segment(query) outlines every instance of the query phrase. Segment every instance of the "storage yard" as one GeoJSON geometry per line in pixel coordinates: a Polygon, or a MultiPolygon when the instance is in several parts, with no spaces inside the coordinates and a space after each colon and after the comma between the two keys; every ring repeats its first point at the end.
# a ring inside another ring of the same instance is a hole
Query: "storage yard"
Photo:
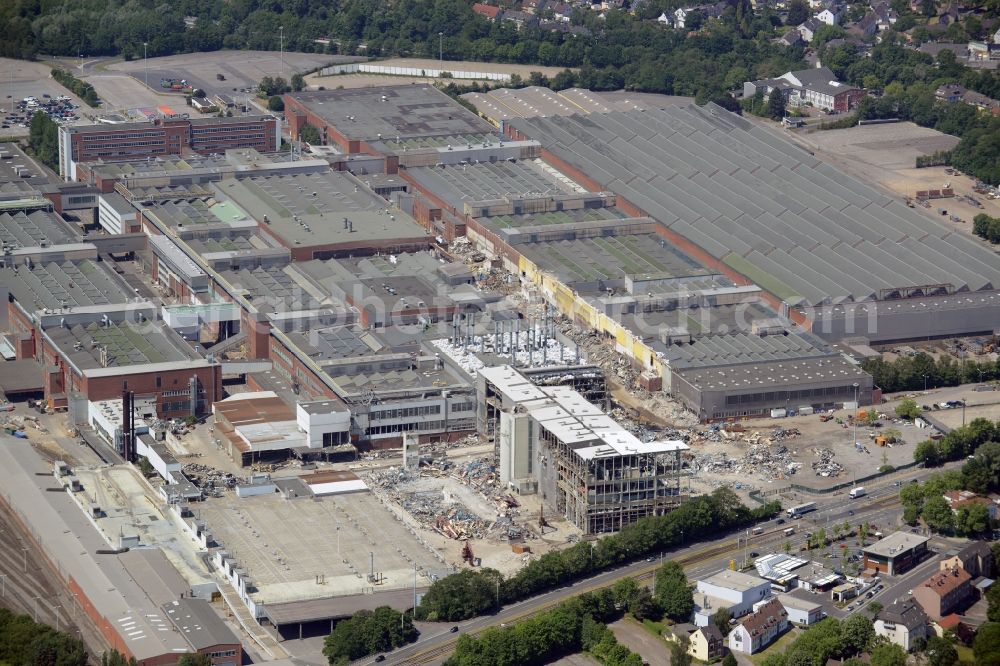
{"type": "Polygon", "coordinates": [[[967,176],[948,172],[944,166],[915,168],[916,157],[952,149],[958,142],[958,138],[907,122],[876,126],[872,125],[839,130],[792,134],[794,140],[815,151],[817,156],[861,179],[877,183],[894,193],[899,200],[915,197],[917,191],[935,189],[951,185],[957,196],[929,202],[931,207],[918,209],[936,218],[939,223],[967,235],[972,235],[972,219],[981,212],[995,217],[1000,215],[1000,200],[991,200],[975,192],[975,180],[967,176]],[[983,206],[975,206],[964,198],[970,194],[983,206]],[[939,209],[947,210],[947,215],[939,215],[939,209]]]}

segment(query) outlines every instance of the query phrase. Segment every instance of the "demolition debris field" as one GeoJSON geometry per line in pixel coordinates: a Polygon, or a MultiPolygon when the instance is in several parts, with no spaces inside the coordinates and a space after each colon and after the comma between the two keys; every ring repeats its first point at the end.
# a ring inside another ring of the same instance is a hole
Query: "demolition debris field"
{"type": "Polygon", "coordinates": [[[856,478],[869,476],[884,465],[898,466],[912,462],[915,444],[928,438],[930,431],[887,418],[881,419],[879,428],[858,424],[857,437],[862,446],[859,450],[852,447],[853,427],[846,422],[847,410],[833,412],[831,421],[822,422],[817,414],[779,419],[759,419],[738,424],[745,431],[726,431],[714,428],[697,429],[689,440],[696,473],[691,487],[703,492],[722,485],[731,485],[739,490],[766,489],[769,485],[793,483],[822,489],[856,478]],[[883,435],[896,431],[903,442],[884,447],[876,446],[873,435],[883,435]]]}

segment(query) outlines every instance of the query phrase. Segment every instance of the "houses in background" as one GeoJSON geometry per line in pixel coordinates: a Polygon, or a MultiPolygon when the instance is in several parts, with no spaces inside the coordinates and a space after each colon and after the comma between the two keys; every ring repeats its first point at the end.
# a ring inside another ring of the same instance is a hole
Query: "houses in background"
{"type": "Polygon", "coordinates": [[[867,95],[865,90],[840,82],[829,68],[822,67],[792,72],[787,72],[778,78],[744,82],[743,97],[753,97],[760,89],[766,98],[776,90],[784,96],[789,107],[810,106],[828,111],[846,112],[854,108],[860,99],[867,95]]]}
{"type": "MultiPolygon", "coordinates": [[[[935,97],[938,101],[950,103],[962,102],[976,107],[979,111],[991,114],[995,116],[1000,116],[1000,101],[974,91],[969,90],[957,83],[949,83],[939,86],[935,91],[935,97]]],[[[953,491],[945,495],[945,499],[953,511],[957,511],[960,506],[972,504],[982,504],[986,506],[991,520],[996,520],[999,508],[995,502],[966,491],[953,491]]]]}

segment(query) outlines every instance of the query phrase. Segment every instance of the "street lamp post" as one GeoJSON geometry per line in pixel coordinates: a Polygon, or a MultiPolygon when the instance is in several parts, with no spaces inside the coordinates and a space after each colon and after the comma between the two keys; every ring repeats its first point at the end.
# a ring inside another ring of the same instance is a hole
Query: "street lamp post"
{"type": "Polygon", "coordinates": [[[857,447],[857,428],[859,404],[859,385],[856,381],[853,385],[855,392],[855,412],[853,422],[853,438],[852,447],[857,447]]]}
{"type": "Polygon", "coordinates": [[[280,69],[280,77],[283,78],[284,71],[283,70],[283,26],[279,26],[279,47],[280,69]]]}
{"type": "Polygon", "coordinates": [[[143,42],[144,52],[144,83],[148,89],[148,52],[147,48],[148,46],[148,42],[143,42]]]}
{"type": "Polygon", "coordinates": [[[23,568],[25,573],[27,573],[27,561],[26,556],[28,549],[27,547],[22,547],[23,563],[23,568]]]}
{"type": "Polygon", "coordinates": [[[439,66],[443,66],[443,32],[439,32],[439,66]]]}

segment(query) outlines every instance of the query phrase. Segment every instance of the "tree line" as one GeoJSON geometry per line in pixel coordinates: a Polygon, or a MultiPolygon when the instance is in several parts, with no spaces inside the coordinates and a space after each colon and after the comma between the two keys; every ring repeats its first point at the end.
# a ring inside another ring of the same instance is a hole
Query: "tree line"
{"type": "Polygon", "coordinates": [[[734,0],[721,18],[707,20],[695,36],[663,27],[654,20],[660,12],[687,4],[679,0],[650,0],[636,12],[575,10],[570,23],[579,30],[570,33],[529,26],[519,29],[510,21],[492,22],[473,12],[468,0],[181,0],[160,4],[149,0],[50,0],[46,2],[16,0],[0,4],[0,55],[30,59],[41,55],[142,57],[145,42],[149,56],[223,49],[278,50],[281,34],[285,51],[343,53],[376,57],[399,56],[438,58],[439,48],[445,60],[496,61],[580,69],[576,85],[594,89],[626,89],[695,96],[704,101],[720,97],[747,79],[774,76],[803,65],[801,48],[772,43],[771,38],[781,19],[771,9],[753,10],[748,0],[734,0]],[[185,26],[185,17],[195,17],[193,27],[185,26]]]}
{"type": "MultiPolygon", "coordinates": [[[[954,490],[970,489],[964,468],[962,471],[955,470],[932,476],[923,483],[908,485],[902,489],[900,495],[904,510],[903,521],[913,525],[922,520],[931,529],[939,533],[948,535],[953,534],[974,538],[987,533],[991,527],[988,509],[981,504],[971,504],[960,506],[954,513],[944,497],[944,493],[954,490]]],[[[984,452],[984,457],[989,456],[994,463],[1000,454],[1000,445],[993,443],[983,444],[979,449],[992,448],[989,453],[984,452]]]]}
{"type": "Polygon", "coordinates": [[[498,609],[501,605],[515,602],[592,575],[605,569],[738,528],[771,518],[781,510],[780,503],[776,501],[751,509],[742,504],[731,489],[720,488],[707,495],[692,498],[667,514],[644,518],[594,542],[580,542],[566,549],[549,552],[528,564],[511,577],[505,578],[495,569],[465,570],[433,582],[417,609],[417,618],[433,621],[450,621],[466,619],[498,609]]]}
{"type": "Polygon", "coordinates": [[[58,124],[46,114],[41,112],[36,112],[32,118],[29,129],[29,145],[37,158],[44,164],[58,173],[59,169],[58,124]]]}
{"type": "Polygon", "coordinates": [[[27,615],[15,613],[5,608],[0,608],[0,663],[12,666],[35,666],[41,664],[56,666],[86,666],[88,657],[83,643],[66,633],[58,631],[47,625],[35,622],[27,615]]]}
{"type": "Polygon", "coordinates": [[[372,654],[388,651],[415,641],[419,633],[412,624],[412,617],[395,610],[388,606],[381,606],[373,611],[363,610],[356,612],[353,616],[338,623],[331,634],[326,637],[323,652],[332,666],[342,665],[372,654]]]}
{"type": "Polygon", "coordinates": [[[1000,218],[992,217],[984,213],[975,216],[973,220],[973,233],[978,236],[994,244],[1000,243],[1000,218]]]}
{"type": "MultiPolygon", "coordinates": [[[[934,467],[949,462],[973,456],[966,464],[972,463],[977,464],[976,459],[980,447],[987,443],[1000,441],[1000,426],[984,418],[977,418],[965,426],[954,429],[937,440],[927,440],[918,444],[914,450],[914,460],[926,467],[934,467]]],[[[975,477],[979,476],[979,472],[975,476],[969,475],[974,488],[980,488],[975,477]]],[[[992,487],[987,481],[987,488],[992,487]]],[[[987,461],[992,464],[992,458],[987,461]]],[[[1000,472],[1000,467],[994,471],[1000,472]]]]}
{"type": "Polygon", "coordinates": [[[99,103],[99,99],[94,88],[91,84],[78,79],[68,72],[58,68],[54,68],[51,73],[55,80],[82,99],[88,106],[97,107],[99,103]]]}
{"type": "Polygon", "coordinates": [[[949,356],[942,356],[937,359],[926,353],[920,352],[913,356],[901,356],[892,361],[877,357],[862,361],[862,368],[873,377],[874,384],[886,393],[893,393],[909,391],[921,391],[925,389],[949,386],[1000,379],[1000,362],[987,360],[981,361],[968,360],[960,362],[949,356]]]}
{"type": "Polygon", "coordinates": [[[505,628],[489,628],[476,637],[464,633],[458,640],[454,654],[445,662],[446,666],[532,666],[546,664],[561,657],[586,650],[605,666],[642,666],[642,659],[616,640],[606,623],[621,617],[629,601],[626,594],[609,587],[574,597],[549,610],[505,628]]]}

